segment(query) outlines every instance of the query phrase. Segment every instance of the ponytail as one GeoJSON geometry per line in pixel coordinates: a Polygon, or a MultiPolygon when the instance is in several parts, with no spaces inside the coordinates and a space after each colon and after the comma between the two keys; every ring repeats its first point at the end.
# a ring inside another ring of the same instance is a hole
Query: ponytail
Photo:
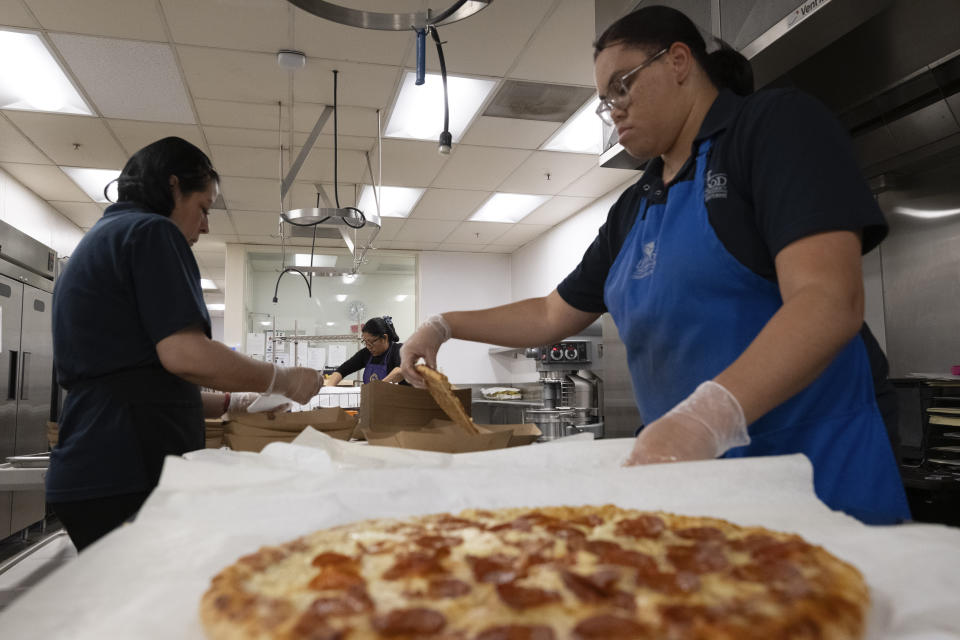
{"type": "Polygon", "coordinates": [[[602,50],[617,44],[633,47],[647,49],[651,52],[667,49],[676,42],[682,42],[688,46],[697,62],[704,70],[713,84],[719,89],[729,89],[740,95],[747,95],[753,92],[753,74],[748,59],[719,39],[712,38],[720,48],[708,54],[706,43],[697,26],[683,13],[670,7],[653,5],[641,8],[621,18],[608,27],[594,44],[594,59],[602,50]]]}

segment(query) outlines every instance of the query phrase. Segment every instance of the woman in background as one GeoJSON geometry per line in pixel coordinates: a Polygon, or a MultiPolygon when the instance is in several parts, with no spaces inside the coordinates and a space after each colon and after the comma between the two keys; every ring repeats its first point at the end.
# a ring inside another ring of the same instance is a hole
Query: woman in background
{"type": "Polygon", "coordinates": [[[406,384],[400,369],[400,348],[402,347],[390,316],[371,318],[362,327],[362,339],[365,346],[339,367],[324,382],[324,386],[335,386],[345,377],[361,369],[364,370],[363,383],[380,380],[385,382],[406,384]]]}

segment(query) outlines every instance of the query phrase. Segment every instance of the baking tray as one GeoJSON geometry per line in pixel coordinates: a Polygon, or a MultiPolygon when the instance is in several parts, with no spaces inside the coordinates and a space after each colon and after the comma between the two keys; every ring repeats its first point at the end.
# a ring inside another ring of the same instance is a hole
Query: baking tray
{"type": "Polygon", "coordinates": [[[49,467],[49,454],[46,453],[42,454],[36,454],[17,456],[6,457],[6,461],[14,468],[45,468],[49,467]]]}

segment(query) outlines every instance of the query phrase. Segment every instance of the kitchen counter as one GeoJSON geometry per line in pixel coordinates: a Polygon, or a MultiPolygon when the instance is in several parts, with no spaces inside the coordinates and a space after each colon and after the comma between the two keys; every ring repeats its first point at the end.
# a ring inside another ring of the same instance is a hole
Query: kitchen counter
{"type": "Polygon", "coordinates": [[[497,404],[519,406],[542,407],[542,402],[538,401],[521,399],[517,400],[503,399],[504,400],[496,399],[489,399],[482,397],[475,398],[471,398],[472,404],[497,404]]]}

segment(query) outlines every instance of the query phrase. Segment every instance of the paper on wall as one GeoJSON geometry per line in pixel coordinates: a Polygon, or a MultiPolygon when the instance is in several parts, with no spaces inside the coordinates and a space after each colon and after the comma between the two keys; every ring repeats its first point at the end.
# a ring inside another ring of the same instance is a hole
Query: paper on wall
{"type": "Polygon", "coordinates": [[[307,366],[320,370],[325,366],[326,354],[326,350],[321,347],[307,347],[307,366]]]}
{"type": "Polygon", "coordinates": [[[247,333],[246,346],[246,355],[264,355],[265,337],[264,333],[249,332],[251,333],[247,333]]]}
{"type": "Polygon", "coordinates": [[[339,344],[330,345],[328,349],[328,358],[327,360],[331,366],[338,366],[344,362],[347,358],[347,350],[345,345],[339,344]]]}

